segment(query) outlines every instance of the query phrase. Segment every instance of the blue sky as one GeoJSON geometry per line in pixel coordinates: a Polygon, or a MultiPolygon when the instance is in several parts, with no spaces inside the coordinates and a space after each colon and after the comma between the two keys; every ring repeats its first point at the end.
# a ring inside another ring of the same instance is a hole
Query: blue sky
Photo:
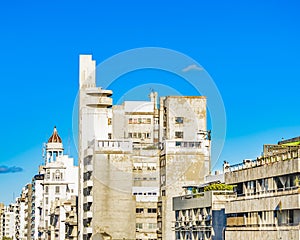
{"type": "MultiPolygon", "coordinates": [[[[225,146],[220,159],[235,163],[245,158],[253,158],[260,154],[263,143],[275,143],[281,139],[300,135],[299,111],[300,49],[300,19],[298,1],[184,1],[51,1],[47,2],[35,1],[1,1],[0,6],[0,68],[1,88],[0,101],[1,105],[0,172],[9,172],[0,174],[0,200],[7,204],[20,193],[21,189],[37,171],[38,165],[42,163],[42,143],[48,139],[55,124],[64,141],[66,151],[76,158],[76,152],[72,142],[72,111],[78,88],[78,64],[79,54],[87,53],[92,54],[98,63],[120,52],[133,48],[154,46],[168,48],[184,53],[199,62],[213,78],[222,96],[226,110],[227,120],[227,133],[225,146]]],[[[122,86],[116,86],[113,90],[117,93],[122,86]]]]}

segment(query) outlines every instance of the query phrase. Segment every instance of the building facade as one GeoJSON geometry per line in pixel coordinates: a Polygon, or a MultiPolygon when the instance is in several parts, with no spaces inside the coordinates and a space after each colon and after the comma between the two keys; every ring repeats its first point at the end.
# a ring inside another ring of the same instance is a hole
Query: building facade
{"type": "Polygon", "coordinates": [[[293,140],[289,141],[281,142],[276,145],[265,145],[263,155],[255,160],[244,160],[243,163],[231,166],[227,165],[227,171],[225,174],[225,183],[236,185],[236,189],[237,197],[226,204],[227,223],[226,230],[226,240],[237,239],[300,239],[299,231],[300,221],[299,188],[300,166],[300,148],[297,142],[293,140]]]}
{"type": "Polygon", "coordinates": [[[79,82],[80,91],[79,104],[79,157],[80,177],[79,200],[79,239],[101,238],[106,239],[172,239],[172,222],[175,218],[172,214],[172,197],[180,194],[182,185],[201,182],[209,172],[210,148],[210,140],[207,133],[206,124],[206,97],[166,97],[160,99],[160,108],[157,107],[157,93],[153,92],[149,95],[150,101],[126,101],[120,105],[112,105],[112,91],[103,89],[96,86],[96,64],[91,55],[80,55],[79,82]]]}
{"type": "Polygon", "coordinates": [[[54,232],[51,223],[51,208],[55,203],[55,202],[68,200],[73,196],[77,196],[78,192],[78,167],[74,165],[74,159],[63,153],[63,146],[62,141],[55,127],[54,128],[53,133],[46,144],[45,159],[45,165],[40,166],[38,175],[34,179],[35,185],[35,189],[43,187],[41,192],[35,191],[35,196],[38,206],[34,209],[40,209],[36,213],[39,223],[35,222],[38,226],[38,233],[34,235],[42,239],[65,239],[65,218],[58,218],[59,230],[57,227],[54,232]]]}
{"type": "Polygon", "coordinates": [[[224,184],[224,174],[218,174],[214,175],[210,175],[206,177],[206,182],[203,184],[195,186],[184,186],[185,194],[173,198],[173,213],[175,216],[175,224],[173,225],[174,235],[176,240],[222,240],[224,239],[226,223],[225,204],[236,196],[233,190],[233,186],[231,186],[224,184]]]}

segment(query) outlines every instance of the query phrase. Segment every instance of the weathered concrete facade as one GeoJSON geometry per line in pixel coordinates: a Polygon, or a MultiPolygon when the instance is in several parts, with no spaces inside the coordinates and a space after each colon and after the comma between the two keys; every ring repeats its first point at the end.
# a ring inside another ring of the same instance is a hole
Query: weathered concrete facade
{"type": "Polygon", "coordinates": [[[161,216],[159,220],[159,225],[161,233],[158,239],[174,239],[174,233],[172,229],[175,217],[172,211],[172,198],[182,193],[182,186],[195,184],[204,182],[204,177],[209,174],[210,164],[210,140],[206,131],[206,97],[167,97],[160,100],[160,121],[161,125],[160,132],[163,134],[161,138],[162,142],[162,146],[160,156],[160,187],[161,199],[159,211],[161,216]]]}
{"type": "Polygon", "coordinates": [[[177,240],[188,240],[186,239],[196,240],[200,239],[205,240],[224,240],[224,231],[226,224],[225,207],[225,203],[235,195],[232,191],[217,191],[213,191],[197,192],[191,193],[173,198],[173,209],[175,212],[175,222],[174,226],[175,238],[177,240]]]}
{"type": "Polygon", "coordinates": [[[273,147],[274,151],[266,151],[266,146],[264,155],[253,161],[247,160],[241,164],[232,166],[227,166],[227,172],[225,175],[225,183],[236,185],[237,197],[226,204],[227,223],[226,232],[226,240],[235,239],[299,239],[300,211],[299,177],[300,175],[300,148],[297,146],[278,145],[273,147]]]}
{"type": "Polygon", "coordinates": [[[157,93],[151,92],[149,96],[151,101],[126,101],[121,105],[112,106],[111,91],[96,87],[95,64],[90,55],[82,55],[80,59],[80,93],[79,116],[79,154],[80,176],[79,211],[79,239],[99,239],[175,239],[171,224],[174,219],[172,212],[172,197],[179,194],[182,185],[201,182],[209,172],[210,148],[210,140],[206,131],[206,97],[166,97],[160,99],[160,109],[157,108],[157,93]]]}

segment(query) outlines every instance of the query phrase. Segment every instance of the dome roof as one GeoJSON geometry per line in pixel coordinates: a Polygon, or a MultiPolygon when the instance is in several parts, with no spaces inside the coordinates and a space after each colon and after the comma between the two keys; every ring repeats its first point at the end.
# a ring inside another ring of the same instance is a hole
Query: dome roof
{"type": "Polygon", "coordinates": [[[48,138],[48,143],[62,143],[62,141],[60,137],[57,132],[56,126],[55,125],[53,132],[53,133],[49,139],[48,138]]]}

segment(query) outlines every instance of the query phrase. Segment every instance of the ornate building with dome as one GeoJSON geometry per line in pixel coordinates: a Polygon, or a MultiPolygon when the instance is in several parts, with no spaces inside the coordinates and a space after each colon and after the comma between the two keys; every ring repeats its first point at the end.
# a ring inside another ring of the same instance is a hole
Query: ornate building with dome
{"type": "Polygon", "coordinates": [[[67,208],[63,205],[67,202],[75,199],[78,194],[78,167],[74,165],[74,159],[64,154],[64,150],[62,140],[58,133],[56,127],[54,127],[53,132],[45,146],[44,165],[39,166],[39,173],[33,178],[32,189],[33,189],[32,214],[31,239],[65,239],[66,225],[66,214],[67,208]]]}

